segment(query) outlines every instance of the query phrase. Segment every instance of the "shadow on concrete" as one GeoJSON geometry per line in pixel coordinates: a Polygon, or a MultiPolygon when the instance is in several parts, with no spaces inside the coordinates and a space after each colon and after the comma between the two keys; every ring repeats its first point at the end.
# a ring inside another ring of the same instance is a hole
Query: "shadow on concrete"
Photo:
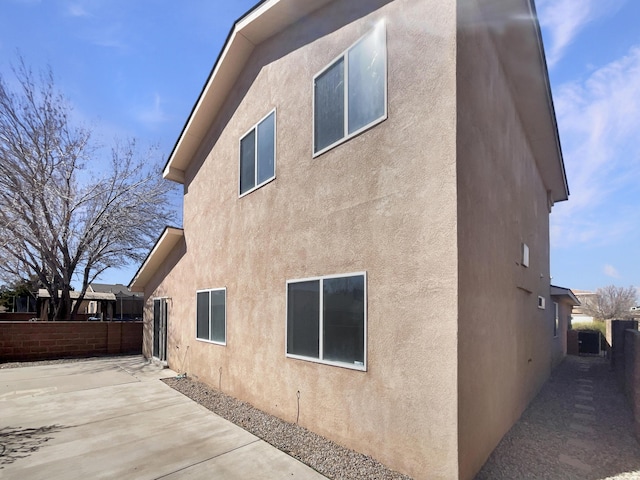
{"type": "Polygon", "coordinates": [[[54,438],[52,435],[68,427],[61,425],[52,425],[35,428],[9,427],[0,428],[0,469],[3,469],[5,465],[11,464],[20,459],[27,458],[33,453],[38,451],[45,443],[54,438]]]}

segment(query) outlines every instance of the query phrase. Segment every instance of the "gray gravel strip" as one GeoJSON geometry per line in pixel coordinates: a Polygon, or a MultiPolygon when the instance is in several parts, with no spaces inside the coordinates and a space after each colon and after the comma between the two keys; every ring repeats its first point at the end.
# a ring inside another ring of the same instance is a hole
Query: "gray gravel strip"
{"type": "Polygon", "coordinates": [[[633,419],[630,407],[616,382],[615,376],[606,360],[596,357],[582,357],[568,356],[557,369],[519,420],[501,441],[477,476],[476,480],[548,479],[585,480],[620,479],[640,479],[640,447],[633,433],[633,419]]]}
{"type": "Polygon", "coordinates": [[[345,448],[298,425],[289,423],[255,408],[249,404],[229,396],[202,383],[186,378],[170,378],[163,381],[176,390],[208,409],[246,430],[333,480],[359,480],[363,479],[382,480],[412,480],[408,476],[392,471],[370,457],[345,448]]]}

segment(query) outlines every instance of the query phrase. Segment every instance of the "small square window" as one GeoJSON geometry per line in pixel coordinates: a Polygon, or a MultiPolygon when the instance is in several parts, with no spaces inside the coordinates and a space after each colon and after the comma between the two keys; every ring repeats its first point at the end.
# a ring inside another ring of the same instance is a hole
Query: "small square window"
{"type": "Polygon", "coordinates": [[[196,327],[196,336],[198,340],[204,340],[219,344],[226,344],[226,288],[198,291],[196,305],[197,314],[196,327]]]}
{"type": "Polygon", "coordinates": [[[544,297],[540,296],[538,296],[538,308],[541,309],[545,309],[546,302],[544,297]]]}
{"type": "Polygon", "coordinates": [[[262,186],[275,178],[275,157],[276,153],[275,136],[276,123],[275,110],[270,113],[247,132],[240,141],[240,177],[239,194],[242,196],[262,186]]]}

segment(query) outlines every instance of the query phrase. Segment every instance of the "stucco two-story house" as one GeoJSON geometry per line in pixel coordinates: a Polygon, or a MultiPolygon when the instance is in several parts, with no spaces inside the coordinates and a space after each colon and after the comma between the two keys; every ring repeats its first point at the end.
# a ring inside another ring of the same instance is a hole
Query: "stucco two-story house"
{"type": "Polygon", "coordinates": [[[539,27],[532,0],[264,0],[236,22],[168,160],[163,176],[184,185],[183,228],[167,228],[130,284],[133,290],[145,291],[145,354],[276,416],[299,424],[415,478],[472,478],[548,377],[554,360],[549,264],[549,215],[554,203],[569,198],[539,27]]]}

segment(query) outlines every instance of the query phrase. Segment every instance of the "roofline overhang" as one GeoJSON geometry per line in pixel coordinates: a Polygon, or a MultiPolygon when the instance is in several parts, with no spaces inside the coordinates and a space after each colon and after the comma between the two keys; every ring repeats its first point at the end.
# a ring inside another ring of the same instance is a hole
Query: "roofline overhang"
{"type": "Polygon", "coordinates": [[[561,296],[568,297],[571,301],[574,306],[580,306],[581,304],[580,300],[576,296],[572,291],[572,290],[567,288],[550,285],[551,296],[557,297],[561,296]],[[553,289],[557,289],[557,293],[553,293],[553,289]]]}
{"type": "MultiPolygon", "coordinates": [[[[114,301],[117,299],[113,293],[103,292],[94,292],[86,291],[83,297],[83,301],[114,301]]],[[[51,298],[49,292],[45,289],[38,289],[38,298],[42,298],[47,299],[51,298]]],[[[79,297],[81,292],[79,291],[73,290],[69,292],[71,300],[77,300],[79,297]]],[[[58,290],[60,296],[62,295],[62,291],[58,290]]]]}
{"type": "Polygon", "coordinates": [[[528,0],[529,7],[531,16],[534,20],[535,30],[539,56],[543,73],[546,94],[547,106],[553,131],[554,143],[556,152],[560,165],[561,180],[563,185],[563,191],[557,193],[557,195],[552,195],[553,201],[567,201],[570,193],[569,189],[564,162],[558,127],[550,81],[548,68],[541,29],[534,0],[528,0]]]}
{"type": "Polygon", "coordinates": [[[504,72],[507,89],[506,93],[510,95],[530,150],[547,193],[550,208],[555,202],[567,200],[569,196],[569,191],[557,123],[540,25],[533,0],[478,0],[474,2],[461,2],[462,7],[458,9],[458,28],[474,30],[478,24],[489,32],[501,68],[504,72]],[[480,18],[475,16],[478,9],[480,18]]]}
{"type": "Polygon", "coordinates": [[[184,238],[184,230],[181,228],[167,226],[159,237],[155,244],[127,287],[133,292],[143,292],[146,285],[176,245],[180,239],[184,238]]]}
{"type": "Polygon", "coordinates": [[[180,183],[185,183],[185,173],[203,141],[212,123],[216,118],[235,82],[256,46],[280,31],[333,0],[317,0],[306,2],[295,0],[262,0],[235,22],[229,33],[222,49],[183,128],[163,170],[163,178],[180,183]]]}

